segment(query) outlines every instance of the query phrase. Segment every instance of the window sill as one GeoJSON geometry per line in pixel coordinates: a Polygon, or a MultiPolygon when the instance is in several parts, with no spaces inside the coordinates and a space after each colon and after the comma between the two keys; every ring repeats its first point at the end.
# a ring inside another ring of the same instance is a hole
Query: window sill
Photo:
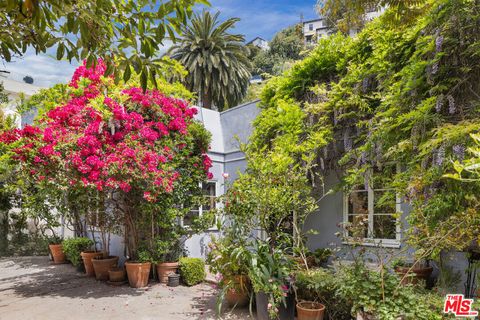
{"type": "Polygon", "coordinates": [[[377,239],[368,239],[359,244],[357,242],[351,241],[342,241],[343,246],[344,245],[350,245],[357,244],[360,246],[370,247],[391,248],[395,248],[397,249],[401,247],[401,245],[399,241],[395,240],[389,240],[383,239],[385,240],[377,239]]]}

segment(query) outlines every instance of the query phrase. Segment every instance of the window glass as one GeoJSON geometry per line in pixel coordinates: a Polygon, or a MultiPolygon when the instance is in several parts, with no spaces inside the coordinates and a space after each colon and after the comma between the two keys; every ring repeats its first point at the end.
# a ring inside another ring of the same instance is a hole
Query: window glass
{"type": "Polygon", "coordinates": [[[366,184],[354,187],[347,197],[345,211],[345,217],[348,223],[348,229],[347,236],[362,237],[370,239],[387,240],[397,240],[397,227],[398,223],[397,204],[397,195],[395,191],[392,187],[393,183],[393,179],[397,168],[396,164],[372,168],[366,175],[366,184]]]}
{"type": "Polygon", "coordinates": [[[206,182],[202,184],[202,193],[205,199],[202,205],[198,208],[193,209],[184,217],[183,222],[183,226],[187,226],[191,225],[194,220],[204,214],[211,210],[216,208],[216,182],[206,182]]]}

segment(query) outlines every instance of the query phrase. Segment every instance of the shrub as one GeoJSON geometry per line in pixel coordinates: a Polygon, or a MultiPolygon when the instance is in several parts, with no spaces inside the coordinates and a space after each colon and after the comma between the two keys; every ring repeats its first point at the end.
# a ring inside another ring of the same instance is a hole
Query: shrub
{"type": "Polygon", "coordinates": [[[441,308],[441,299],[437,299],[433,293],[427,293],[423,289],[412,286],[401,286],[398,277],[385,271],[370,270],[362,263],[357,262],[351,265],[342,267],[337,275],[339,286],[336,292],[337,296],[352,302],[352,314],[359,312],[365,315],[374,315],[376,319],[383,320],[409,319],[424,320],[439,320],[443,318],[440,314],[441,308]]]}
{"type": "Polygon", "coordinates": [[[205,262],[199,258],[195,258],[185,257],[180,259],[180,266],[179,264],[180,273],[184,283],[188,286],[192,286],[197,284],[201,282],[205,279],[206,275],[205,268],[205,262]]]}
{"type": "Polygon", "coordinates": [[[74,238],[65,239],[62,243],[63,250],[68,260],[75,266],[81,265],[79,264],[82,262],[80,253],[83,251],[89,250],[94,244],[93,240],[85,237],[80,237],[74,238]]]}
{"type": "Polygon", "coordinates": [[[346,299],[336,294],[340,284],[337,276],[332,271],[321,268],[314,269],[298,271],[295,276],[295,286],[297,294],[297,298],[300,300],[312,301],[319,302],[325,305],[325,320],[347,319],[351,319],[350,313],[353,305],[346,299]]]}

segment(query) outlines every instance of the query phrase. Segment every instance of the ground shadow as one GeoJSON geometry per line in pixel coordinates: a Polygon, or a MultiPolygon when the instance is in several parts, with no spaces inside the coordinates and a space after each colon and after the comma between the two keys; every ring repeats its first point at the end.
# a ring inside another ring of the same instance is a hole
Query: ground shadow
{"type": "Polygon", "coordinates": [[[56,296],[85,299],[118,296],[134,296],[143,294],[144,290],[131,288],[127,285],[121,286],[111,286],[104,282],[98,281],[94,278],[77,271],[74,267],[68,264],[53,265],[47,257],[12,257],[0,259],[0,292],[8,291],[12,291],[16,296],[26,298],[31,297],[52,296],[56,296]]]}
{"type": "Polygon", "coordinates": [[[217,313],[217,300],[218,294],[217,290],[205,290],[201,296],[195,297],[191,300],[193,301],[192,306],[196,311],[189,315],[193,319],[203,320],[210,319],[255,319],[250,316],[248,307],[231,309],[224,303],[221,310],[220,314],[217,313]]]}

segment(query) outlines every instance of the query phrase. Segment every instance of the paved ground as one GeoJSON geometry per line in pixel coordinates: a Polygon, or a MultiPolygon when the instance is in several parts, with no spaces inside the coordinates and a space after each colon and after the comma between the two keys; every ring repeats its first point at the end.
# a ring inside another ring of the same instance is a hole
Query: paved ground
{"type": "MultiPolygon", "coordinates": [[[[146,289],[134,289],[125,285],[120,287],[110,286],[78,272],[70,265],[51,265],[47,257],[16,257],[14,258],[0,258],[0,320],[44,320],[60,320],[93,319],[97,320],[118,319],[138,320],[157,319],[173,320],[188,319],[216,319],[215,307],[216,291],[210,284],[201,284],[190,288],[182,286],[171,288],[154,282],[146,289]]],[[[247,310],[238,309],[223,314],[222,318],[236,320],[250,319],[247,310]]]]}

